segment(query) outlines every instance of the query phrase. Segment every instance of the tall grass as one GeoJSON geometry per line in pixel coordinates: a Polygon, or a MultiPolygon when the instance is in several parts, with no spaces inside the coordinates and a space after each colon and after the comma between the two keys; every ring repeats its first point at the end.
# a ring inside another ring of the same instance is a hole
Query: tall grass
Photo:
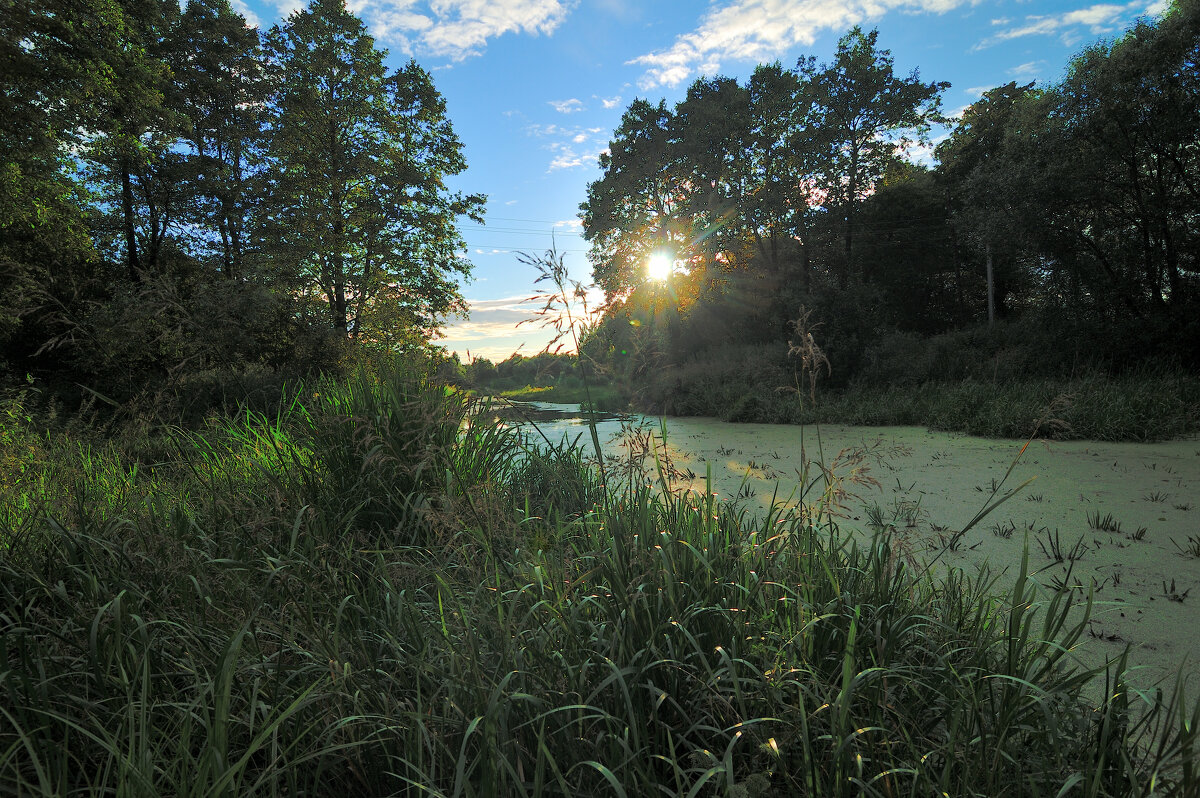
{"type": "Polygon", "coordinates": [[[120,452],[103,469],[82,470],[68,446],[53,450],[57,472],[85,477],[65,485],[20,479],[7,494],[42,512],[0,530],[7,547],[0,557],[0,793],[30,795],[204,795],[639,796],[1194,795],[1200,788],[1192,757],[1200,708],[1173,690],[1143,696],[1125,687],[1122,662],[1099,674],[1074,665],[1070,652],[1086,628],[1070,593],[1045,593],[1021,570],[1015,580],[956,572],[937,580],[912,574],[885,534],[865,544],[843,534],[817,496],[803,513],[752,516],[705,493],[672,493],[632,479],[603,491],[595,464],[568,443],[535,445],[519,432],[484,423],[465,401],[419,376],[394,374],[317,387],[274,417],[246,414],[197,434],[175,433],[175,460],[116,479],[120,452]],[[1099,704],[1084,700],[1097,679],[1109,681],[1099,704]],[[124,484],[119,502],[99,495],[124,484]]]}
{"type": "Polygon", "coordinates": [[[731,422],[808,424],[912,425],[984,436],[1022,439],[1031,434],[1047,407],[1061,398],[1057,424],[1038,433],[1054,438],[1117,441],[1150,441],[1175,439],[1200,431],[1200,378],[1183,370],[1147,364],[1116,374],[1068,366],[1058,371],[1033,365],[1036,351],[1001,352],[985,357],[983,351],[963,345],[959,336],[938,338],[920,346],[883,348],[873,355],[874,365],[847,380],[829,382],[817,395],[809,388],[805,402],[795,400],[796,368],[784,361],[776,345],[730,344],[688,362],[657,371],[638,395],[637,409],[654,414],[718,417],[731,422]]]}
{"type": "Polygon", "coordinates": [[[996,382],[972,377],[953,381],[902,382],[886,385],[858,381],[797,403],[794,390],[780,391],[780,386],[793,386],[794,377],[776,364],[772,351],[745,346],[729,353],[729,360],[683,366],[664,372],[647,390],[639,409],[645,412],[692,416],[715,416],[731,422],[811,424],[828,423],[874,426],[913,425],[990,437],[1028,438],[1050,404],[1059,403],[1054,426],[1043,426],[1039,434],[1058,439],[1084,439],[1114,441],[1168,441],[1200,430],[1200,380],[1191,375],[1151,372],[1118,376],[1084,374],[1069,378],[1027,378],[996,382]]]}

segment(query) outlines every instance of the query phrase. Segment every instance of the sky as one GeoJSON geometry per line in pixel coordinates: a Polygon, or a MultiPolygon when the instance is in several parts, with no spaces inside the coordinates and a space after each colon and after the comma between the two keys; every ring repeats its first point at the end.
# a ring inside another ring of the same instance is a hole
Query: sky
{"type": "MultiPolygon", "coordinates": [[[[499,362],[515,351],[530,356],[542,350],[552,333],[530,320],[537,305],[521,301],[535,293],[536,269],[517,260],[520,253],[542,254],[553,245],[563,255],[573,278],[589,283],[591,274],[578,215],[589,183],[601,177],[598,161],[629,102],[639,97],[674,106],[697,77],[723,75],[745,80],[758,64],[778,61],[791,68],[802,55],[830,62],[839,38],[855,24],[880,30],[878,46],[891,51],[899,76],[918,70],[922,80],[951,82],[943,97],[943,111],[955,115],[988,89],[1011,81],[1052,83],[1061,78],[1072,55],[1091,42],[1115,37],[1138,18],[1162,13],[1164,0],[1095,3],[1087,0],[346,0],[397,68],[412,57],[431,73],[464,148],[468,169],[451,181],[451,189],[488,196],[485,226],[464,220],[461,228],[474,269],[462,292],[471,307],[470,319],[452,319],[439,343],[462,358],[481,356],[499,362]]],[[[303,6],[302,0],[231,0],[248,21],[265,30],[303,6]]]]}

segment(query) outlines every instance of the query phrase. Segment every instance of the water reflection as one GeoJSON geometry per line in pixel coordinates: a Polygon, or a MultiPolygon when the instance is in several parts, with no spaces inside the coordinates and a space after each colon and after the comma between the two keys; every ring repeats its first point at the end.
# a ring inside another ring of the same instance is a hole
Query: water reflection
{"type": "Polygon", "coordinates": [[[581,426],[592,420],[598,423],[617,422],[634,418],[630,415],[607,412],[585,412],[579,404],[572,404],[541,402],[517,402],[505,401],[492,403],[481,408],[481,413],[485,413],[500,422],[507,424],[533,423],[539,425],[550,424],[554,426],[581,426]]]}

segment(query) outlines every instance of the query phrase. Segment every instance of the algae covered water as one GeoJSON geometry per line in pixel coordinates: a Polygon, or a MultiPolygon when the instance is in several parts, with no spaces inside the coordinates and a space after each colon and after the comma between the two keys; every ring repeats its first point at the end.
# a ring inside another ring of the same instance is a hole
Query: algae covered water
{"type": "MultiPolygon", "coordinates": [[[[600,416],[596,426],[607,456],[622,457],[622,425],[667,432],[665,449],[684,489],[703,491],[706,472],[712,472],[712,488],[722,499],[764,508],[773,501],[795,501],[805,459],[843,470],[856,457],[859,480],[845,482],[843,527],[868,532],[883,525],[917,561],[939,555],[939,562],[972,571],[983,566],[1015,573],[1027,548],[1031,572],[1043,586],[1073,585],[1082,600],[1090,590],[1095,600],[1087,648],[1078,652],[1082,661],[1094,665],[1131,647],[1131,660],[1148,683],[1187,662],[1200,662],[1200,638],[1187,630],[1200,629],[1200,440],[1190,439],[1156,443],[1117,443],[1086,441],[996,440],[911,427],[795,426],[731,423],[709,418],[658,418],[638,416],[600,416]],[[994,499],[1028,482],[959,539],[954,550],[942,551],[949,540],[994,499]]],[[[578,406],[536,403],[523,412],[554,443],[566,436],[590,447],[590,436],[578,406]]]]}

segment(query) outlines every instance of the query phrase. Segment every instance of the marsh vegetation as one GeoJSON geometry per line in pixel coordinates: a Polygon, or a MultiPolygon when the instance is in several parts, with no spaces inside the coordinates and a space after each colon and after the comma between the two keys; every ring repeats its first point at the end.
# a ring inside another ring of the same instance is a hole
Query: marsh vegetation
{"type": "MultiPolygon", "coordinates": [[[[1009,513],[1060,507],[1052,489],[1012,502],[1013,467],[955,471],[942,490],[969,493],[983,508],[954,526],[908,474],[855,519],[855,486],[878,486],[872,446],[805,449],[791,470],[776,449],[745,453],[731,432],[715,443],[714,456],[738,461],[733,491],[705,459],[691,463],[650,427],[626,425],[617,451],[605,450],[594,411],[571,439],[504,421],[464,388],[742,422],[910,424],[996,436],[1138,440],[1174,438],[1197,430],[1198,172],[1197,0],[1180,0],[1120,38],[1084,49],[1055,86],[996,86],[962,113],[928,169],[905,156],[940,123],[943,83],[899,76],[876,31],[848,31],[829,64],[762,65],[749,80],[701,79],[674,108],[637,99],[626,109],[580,211],[603,306],[574,313],[590,289],[570,279],[558,252],[518,258],[538,270],[540,316],[567,354],[463,364],[430,341],[463,300],[462,218],[481,222],[485,198],[446,188],[467,164],[430,74],[413,62],[395,71],[342,0],[316,0],[261,35],[224,0],[52,1],[0,6],[9,112],[0,116],[0,757],[0,794],[59,796],[1029,796],[1197,796],[1199,708],[1182,671],[1148,686],[1133,678],[1119,627],[1096,625],[1102,588],[1144,589],[1148,577],[1128,566],[1085,581],[1103,551],[1166,544],[1154,518],[1188,518],[1185,474],[1157,470],[1129,508],[1093,507],[1062,531],[1009,513]],[[1005,546],[1011,568],[957,559],[1005,546]],[[938,548],[919,558],[916,530],[938,548]]],[[[1179,533],[1149,600],[1192,609],[1197,538],[1179,533]]],[[[932,468],[955,460],[948,445],[929,455],[932,468]]]]}
{"type": "Polygon", "coordinates": [[[204,430],[101,443],[78,436],[42,437],[34,424],[6,425],[3,542],[0,614],[5,669],[0,675],[0,783],[27,794],[260,795],[349,793],[415,795],[889,795],[943,792],[958,795],[1191,795],[1198,787],[1193,751],[1200,708],[1174,689],[1131,691],[1120,658],[1107,669],[1083,669],[1068,653],[1088,628],[1071,608],[1088,599],[1071,590],[1043,590],[1030,580],[1026,560],[1016,572],[934,575],[914,569],[886,528],[867,540],[842,533],[835,469],[812,471],[797,509],[751,513],[704,490],[673,490],[660,460],[601,468],[582,451],[471,418],[467,401],[418,373],[386,372],[307,386],[275,414],[215,419],[204,430]]]}

